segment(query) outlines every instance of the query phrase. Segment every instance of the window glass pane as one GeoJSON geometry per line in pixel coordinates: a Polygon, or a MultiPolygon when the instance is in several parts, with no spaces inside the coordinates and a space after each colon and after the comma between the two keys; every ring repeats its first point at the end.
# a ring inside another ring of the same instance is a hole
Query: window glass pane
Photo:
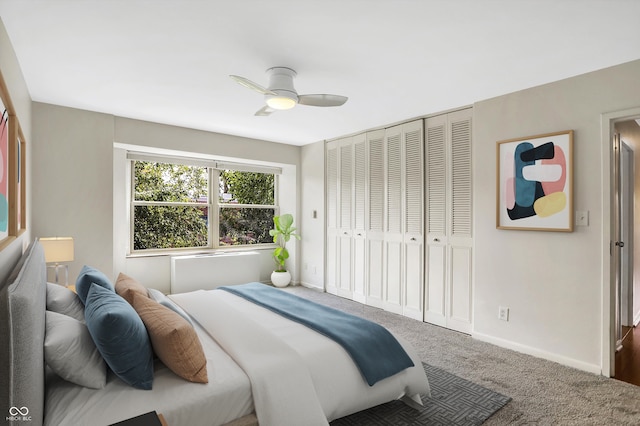
{"type": "Polygon", "coordinates": [[[220,172],[219,193],[219,203],[238,204],[247,204],[274,205],[274,175],[261,173],[226,170],[220,172]]]}
{"type": "Polygon", "coordinates": [[[208,202],[208,173],[206,167],[202,167],[154,162],[134,161],[134,200],[139,201],[184,202],[208,202]]]}
{"type": "Polygon", "coordinates": [[[134,206],[134,250],[175,248],[204,247],[208,245],[208,227],[207,223],[208,207],[182,206],[134,206]]]}
{"type": "Polygon", "coordinates": [[[273,217],[275,213],[274,208],[220,208],[219,235],[219,240],[220,246],[239,245],[249,244],[272,243],[273,239],[269,234],[269,230],[273,228],[273,217]]]}

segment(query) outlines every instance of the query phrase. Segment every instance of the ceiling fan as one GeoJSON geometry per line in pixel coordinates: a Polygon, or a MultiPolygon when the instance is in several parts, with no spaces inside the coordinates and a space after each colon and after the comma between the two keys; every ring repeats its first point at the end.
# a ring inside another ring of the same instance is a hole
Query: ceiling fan
{"type": "Polygon", "coordinates": [[[344,96],[328,94],[312,94],[298,95],[293,84],[293,78],[297,75],[296,71],[287,67],[274,67],[267,70],[269,77],[269,86],[266,88],[252,81],[240,76],[234,75],[230,75],[231,78],[240,84],[250,89],[263,94],[265,99],[266,105],[255,113],[256,116],[266,116],[278,110],[284,110],[291,109],[297,104],[312,106],[325,107],[341,106],[346,102],[348,98],[344,96]]]}

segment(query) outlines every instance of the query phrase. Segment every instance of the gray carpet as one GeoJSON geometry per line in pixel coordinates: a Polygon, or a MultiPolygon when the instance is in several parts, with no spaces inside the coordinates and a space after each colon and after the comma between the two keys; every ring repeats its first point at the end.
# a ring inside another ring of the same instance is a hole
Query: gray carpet
{"type": "MultiPolygon", "coordinates": [[[[418,321],[410,319],[315,290],[297,286],[288,289],[301,296],[377,322],[412,343],[423,362],[512,398],[510,402],[487,420],[482,426],[567,425],[640,425],[640,387],[575,369],[476,340],[470,336],[418,321]]],[[[598,330],[584,331],[598,335],[598,330]]]]}
{"type": "Polygon", "coordinates": [[[331,422],[332,426],[385,426],[395,425],[466,426],[479,425],[512,399],[435,367],[423,363],[431,389],[431,397],[422,396],[423,408],[414,409],[399,401],[390,402],[331,422]]]}

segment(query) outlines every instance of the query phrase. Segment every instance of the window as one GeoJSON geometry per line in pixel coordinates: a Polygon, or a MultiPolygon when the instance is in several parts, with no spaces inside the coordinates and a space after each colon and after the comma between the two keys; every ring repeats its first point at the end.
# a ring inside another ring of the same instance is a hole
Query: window
{"type": "Polygon", "coordinates": [[[268,231],[273,228],[273,216],[279,213],[276,203],[276,175],[279,169],[229,164],[198,160],[187,161],[180,158],[169,159],[130,153],[132,175],[131,206],[131,251],[212,248],[273,243],[268,231]]]}
{"type": "Polygon", "coordinates": [[[219,173],[219,242],[220,246],[249,244],[272,243],[273,240],[268,231],[273,228],[273,218],[275,214],[274,191],[274,174],[225,170],[219,173]]]}

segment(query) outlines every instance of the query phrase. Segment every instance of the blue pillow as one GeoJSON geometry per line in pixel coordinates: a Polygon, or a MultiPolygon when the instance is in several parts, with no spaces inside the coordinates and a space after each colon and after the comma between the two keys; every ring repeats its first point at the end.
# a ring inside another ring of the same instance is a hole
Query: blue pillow
{"type": "Polygon", "coordinates": [[[153,354],[151,344],[145,326],[133,307],[120,296],[115,293],[96,284],[91,284],[86,300],[85,315],[86,325],[97,348],[107,364],[118,377],[128,384],[136,388],[148,390],[152,388],[153,376],[153,354]]]}
{"type": "Polygon", "coordinates": [[[86,299],[92,283],[98,284],[98,285],[110,290],[111,292],[115,292],[114,286],[108,278],[100,271],[90,266],[84,265],[76,281],[76,291],[82,303],[86,305],[86,299]]]}

